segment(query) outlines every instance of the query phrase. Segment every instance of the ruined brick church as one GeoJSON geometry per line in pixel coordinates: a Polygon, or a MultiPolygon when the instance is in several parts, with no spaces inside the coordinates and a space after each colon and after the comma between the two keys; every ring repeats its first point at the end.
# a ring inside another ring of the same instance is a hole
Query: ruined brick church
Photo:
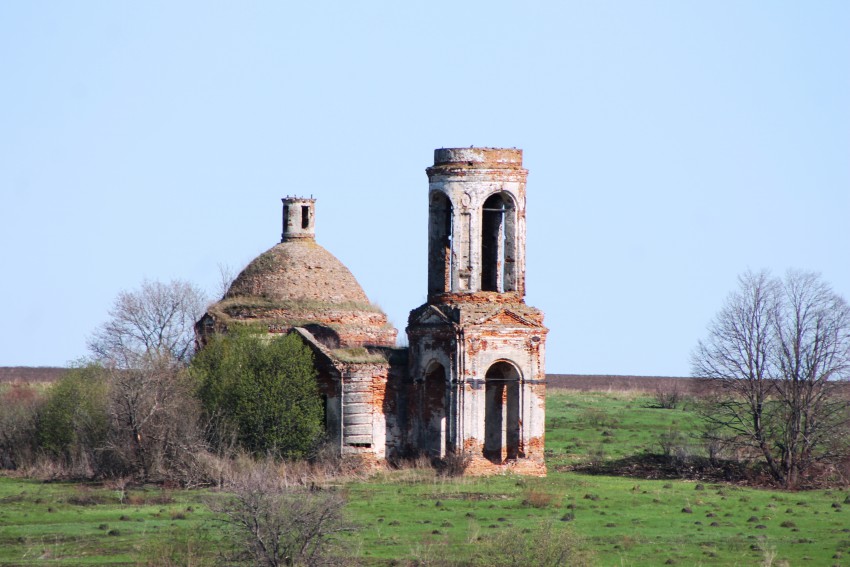
{"type": "Polygon", "coordinates": [[[522,167],[522,150],[490,148],[435,149],[433,166],[428,168],[428,302],[410,312],[407,329],[409,348],[396,348],[397,331],[379,308],[372,304],[349,270],[315,241],[315,199],[284,197],[282,241],[252,261],[236,278],[222,300],[212,306],[197,324],[199,339],[239,324],[260,325],[271,333],[296,333],[313,352],[324,407],[327,438],[345,454],[357,454],[374,461],[421,454],[437,459],[464,452],[469,458],[468,474],[486,474],[506,471],[545,475],[544,448],[545,377],[544,349],[547,330],[543,325],[543,312],[525,304],[525,223],[527,170],[522,167]]]}

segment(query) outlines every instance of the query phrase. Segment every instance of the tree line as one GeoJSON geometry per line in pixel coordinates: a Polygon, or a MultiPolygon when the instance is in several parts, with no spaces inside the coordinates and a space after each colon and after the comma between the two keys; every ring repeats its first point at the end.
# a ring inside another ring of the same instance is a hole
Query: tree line
{"type": "Polygon", "coordinates": [[[129,477],[140,482],[165,481],[194,486],[211,481],[216,472],[215,460],[242,452],[271,457],[304,458],[316,453],[323,440],[323,414],[311,353],[295,336],[270,337],[260,330],[238,329],[213,337],[200,353],[195,354],[194,325],[208,304],[200,289],[184,281],[144,282],[139,289],[119,294],[110,310],[108,320],[94,332],[87,343],[91,356],[77,363],[58,383],[47,389],[18,384],[0,392],[0,466],[79,478],[129,477]]]}
{"type": "MultiPolygon", "coordinates": [[[[143,481],[169,481],[190,485],[211,482],[217,471],[216,459],[227,459],[240,452],[275,458],[301,459],[319,453],[323,434],[323,414],[311,352],[294,336],[272,337],[261,329],[239,328],[211,338],[206,348],[195,354],[194,326],[207,304],[199,289],[183,281],[143,283],[140,289],[119,294],[109,312],[109,319],[92,334],[88,344],[91,356],[78,364],[60,382],[45,391],[24,385],[0,390],[0,468],[47,469],[51,474],[91,478],[117,476],[143,481]]],[[[850,306],[817,274],[790,270],[782,279],[765,271],[744,273],[692,353],[692,374],[713,381],[715,396],[701,408],[711,458],[737,458],[761,467],[780,486],[797,489],[825,471],[850,471],[850,406],[844,385],[850,376],[850,306]]]]}

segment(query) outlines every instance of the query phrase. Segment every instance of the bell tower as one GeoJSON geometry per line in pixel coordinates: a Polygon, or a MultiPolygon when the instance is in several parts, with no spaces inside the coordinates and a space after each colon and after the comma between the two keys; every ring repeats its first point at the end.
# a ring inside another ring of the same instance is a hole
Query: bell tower
{"type": "Polygon", "coordinates": [[[445,293],[460,294],[487,291],[524,297],[525,243],[525,190],[527,171],[522,168],[522,151],[517,149],[463,148],[435,150],[435,164],[426,170],[429,178],[429,236],[428,291],[429,299],[445,293]]]}
{"type": "Polygon", "coordinates": [[[545,474],[543,451],[545,392],[544,348],[547,330],[543,325],[543,312],[525,305],[525,223],[527,170],[522,167],[522,149],[474,148],[435,149],[433,165],[426,170],[429,179],[428,256],[428,288],[427,303],[411,312],[408,325],[412,387],[410,444],[435,458],[444,458],[450,452],[465,452],[471,457],[471,472],[496,472],[508,468],[528,474],[545,474]]]}

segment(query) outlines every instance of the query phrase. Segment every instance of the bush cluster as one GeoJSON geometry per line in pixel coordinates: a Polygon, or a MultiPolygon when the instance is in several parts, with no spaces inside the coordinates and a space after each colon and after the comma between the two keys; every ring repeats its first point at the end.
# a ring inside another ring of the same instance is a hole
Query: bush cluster
{"type": "Polygon", "coordinates": [[[310,351],[294,336],[269,339],[243,332],[216,338],[188,366],[169,357],[149,357],[133,368],[120,368],[97,363],[82,364],[51,386],[7,385],[0,392],[0,468],[21,470],[36,477],[127,478],[142,482],[171,482],[188,486],[216,481],[217,456],[229,457],[242,450],[258,455],[300,458],[312,454],[323,436],[323,413],[310,351]]]}
{"type": "Polygon", "coordinates": [[[209,441],[219,450],[225,449],[233,438],[240,447],[254,454],[296,458],[305,458],[314,451],[324,432],[324,410],[318,388],[312,354],[295,334],[270,339],[246,329],[212,337],[206,346],[192,361],[191,372],[198,384],[198,396],[213,424],[209,441]]]}

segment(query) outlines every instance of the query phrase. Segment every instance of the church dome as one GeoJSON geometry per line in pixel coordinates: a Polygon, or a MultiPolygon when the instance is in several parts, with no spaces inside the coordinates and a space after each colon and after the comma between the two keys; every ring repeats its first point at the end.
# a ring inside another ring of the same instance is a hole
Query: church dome
{"type": "Polygon", "coordinates": [[[397,332],[380,308],[370,303],[365,293],[348,268],[315,241],[314,232],[315,199],[284,198],[282,241],[253,260],[235,279],[221,301],[211,306],[198,327],[200,335],[226,330],[228,325],[243,324],[267,328],[270,333],[285,333],[296,327],[304,327],[329,348],[342,348],[368,346],[394,346],[397,332]]]}
{"type": "Polygon", "coordinates": [[[281,242],[256,258],[238,275],[225,295],[225,299],[243,296],[255,296],[277,302],[300,301],[315,301],[329,304],[356,303],[368,303],[368,298],[350,271],[333,255],[313,240],[303,238],[281,242]]]}

